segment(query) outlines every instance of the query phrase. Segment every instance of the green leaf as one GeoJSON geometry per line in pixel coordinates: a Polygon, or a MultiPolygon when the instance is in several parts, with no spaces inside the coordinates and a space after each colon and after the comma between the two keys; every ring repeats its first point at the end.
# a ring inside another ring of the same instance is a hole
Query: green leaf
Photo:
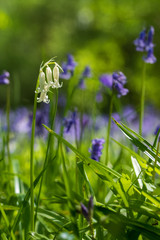
{"type": "MultiPolygon", "coordinates": [[[[153,161],[155,161],[156,155],[156,149],[147,141],[138,134],[128,127],[123,124],[122,125],[119,123],[114,119],[113,119],[115,123],[121,130],[124,134],[124,135],[128,137],[130,141],[142,151],[147,156],[153,161]]],[[[160,160],[160,155],[158,155],[158,160],[160,160]]]]}
{"type": "Polygon", "coordinates": [[[135,159],[132,155],[131,158],[132,163],[135,173],[136,177],[138,178],[138,182],[141,189],[143,188],[143,183],[141,179],[140,180],[141,168],[139,164],[136,159],[136,157],[135,159]]]}

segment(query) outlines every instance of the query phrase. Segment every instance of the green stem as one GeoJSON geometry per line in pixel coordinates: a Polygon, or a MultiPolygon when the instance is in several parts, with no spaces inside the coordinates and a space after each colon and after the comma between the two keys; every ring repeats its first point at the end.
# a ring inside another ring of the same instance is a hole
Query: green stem
{"type": "MultiPolygon", "coordinates": [[[[31,214],[30,218],[31,224],[31,231],[34,231],[34,144],[35,132],[36,118],[37,102],[37,95],[39,94],[35,93],[34,101],[33,116],[32,124],[31,141],[30,158],[30,181],[31,197],[31,214]]],[[[36,86],[36,90],[37,89],[39,80],[39,78],[38,78],[36,86]]]]}
{"type": "Polygon", "coordinates": [[[108,161],[109,151],[109,143],[110,137],[111,123],[111,119],[113,107],[113,103],[114,93],[112,90],[111,100],[110,101],[109,114],[108,125],[107,129],[106,142],[106,154],[105,165],[108,165],[108,161]]]}
{"type": "Polygon", "coordinates": [[[140,102],[141,100],[140,104],[141,103],[140,107],[140,111],[139,126],[139,134],[142,135],[143,121],[144,115],[144,111],[145,95],[145,82],[146,68],[146,64],[144,61],[143,71],[142,78],[141,93],[141,98],[140,102]]]}
{"type": "Polygon", "coordinates": [[[8,85],[7,88],[7,107],[6,111],[7,121],[7,149],[8,165],[8,170],[10,173],[12,168],[11,164],[10,149],[9,145],[10,137],[10,85],[8,85]]]}
{"type": "MultiPolygon", "coordinates": [[[[51,121],[50,126],[51,124],[51,129],[53,129],[55,120],[56,112],[57,112],[58,98],[58,89],[54,89],[56,90],[56,95],[55,110],[53,107],[51,110],[51,121]]],[[[48,163],[49,150],[51,141],[52,134],[50,132],[49,135],[48,140],[46,153],[45,160],[43,165],[43,169],[45,169],[48,163]]],[[[42,187],[44,175],[44,173],[41,178],[39,190],[37,200],[37,204],[35,218],[35,223],[37,218],[37,213],[39,204],[40,198],[42,187]]]]}

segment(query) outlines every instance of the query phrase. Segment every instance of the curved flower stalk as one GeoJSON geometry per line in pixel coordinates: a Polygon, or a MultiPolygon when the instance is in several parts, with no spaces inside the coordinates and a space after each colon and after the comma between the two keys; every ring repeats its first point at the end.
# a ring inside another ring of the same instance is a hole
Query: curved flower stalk
{"type": "Polygon", "coordinates": [[[36,98],[38,103],[43,102],[44,102],[48,104],[50,101],[48,97],[48,93],[50,89],[50,87],[55,88],[61,88],[63,84],[62,82],[60,85],[59,80],[59,68],[63,73],[63,69],[55,62],[54,63],[53,59],[50,60],[42,66],[40,68],[39,79],[39,83],[37,88],[36,89],[35,93],[40,93],[40,96],[36,98]],[[49,66],[50,64],[54,64],[55,65],[53,69],[53,72],[49,66]]]}
{"type": "Polygon", "coordinates": [[[30,230],[33,231],[34,231],[35,220],[34,217],[34,142],[35,132],[36,118],[37,102],[42,102],[49,103],[50,101],[47,94],[51,86],[53,88],[58,88],[62,86],[63,85],[58,85],[57,82],[59,83],[59,68],[62,72],[64,70],[54,61],[54,57],[47,62],[43,64],[44,63],[41,64],[39,74],[37,81],[35,94],[34,103],[33,113],[32,126],[31,140],[30,157],[30,179],[31,199],[31,223],[30,230]],[[53,76],[52,75],[52,71],[49,65],[54,64],[55,66],[53,70],[53,76]],[[56,84],[52,81],[54,77],[54,81],[55,79],[56,81],[56,84]],[[37,97],[39,93],[40,95],[41,96],[37,97]],[[58,67],[58,71],[57,69],[58,67]]]}

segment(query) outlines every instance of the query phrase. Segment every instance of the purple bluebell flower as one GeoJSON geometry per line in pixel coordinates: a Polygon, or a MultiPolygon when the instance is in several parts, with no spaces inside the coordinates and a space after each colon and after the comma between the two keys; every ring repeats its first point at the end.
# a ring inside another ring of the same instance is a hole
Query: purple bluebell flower
{"type": "Polygon", "coordinates": [[[76,124],[76,121],[77,113],[78,112],[74,111],[71,113],[71,117],[69,118],[64,118],[64,120],[63,124],[65,128],[66,129],[64,129],[66,133],[69,133],[72,126],[76,124]]]}
{"type": "Polygon", "coordinates": [[[81,204],[81,210],[83,215],[89,223],[90,220],[89,215],[89,211],[87,207],[82,203],[81,204]]]}
{"type": "Polygon", "coordinates": [[[78,85],[79,88],[82,89],[86,89],[86,85],[84,81],[84,79],[80,79],[78,85]]]}
{"type": "Polygon", "coordinates": [[[112,76],[113,80],[113,89],[116,90],[118,98],[119,97],[126,95],[129,91],[128,89],[124,88],[124,86],[123,86],[126,82],[126,76],[121,72],[114,72],[112,76]]]}
{"type": "Polygon", "coordinates": [[[105,142],[105,140],[103,139],[93,139],[92,141],[92,145],[91,149],[89,149],[90,154],[91,152],[91,159],[92,159],[99,162],[100,158],[102,154],[103,145],[105,142]]]}
{"type": "Polygon", "coordinates": [[[153,53],[153,48],[150,48],[147,53],[147,57],[144,57],[143,55],[143,60],[147,63],[154,64],[157,60],[153,53]]]}
{"type": "Polygon", "coordinates": [[[81,211],[83,215],[86,219],[88,222],[88,224],[91,220],[93,213],[93,206],[94,208],[93,200],[93,196],[91,196],[88,203],[88,209],[82,202],[81,205],[81,211]]]}
{"type": "Polygon", "coordinates": [[[5,71],[1,76],[0,74],[0,84],[2,84],[6,85],[10,83],[9,79],[8,79],[10,76],[9,72],[5,71]]]}
{"type": "Polygon", "coordinates": [[[69,72],[66,64],[64,63],[62,63],[62,66],[63,72],[60,73],[60,78],[62,79],[69,80],[71,77],[71,72],[69,72]]]}
{"type": "Polygon", "coordinates": [[[149,49],[154,47],[153,40],[154,30],[153,26],[151,26],[149,31],[148,34],[148,38],[146,42],[146,51],[150,50],[149,49]]]}
{"type": "Polygon", "coordinates": [[[91,70],[90,66],[86,66],[82,74],[82,78],[90,78],[92,76],[91,71],[91,70]]]}
{"type": "Polygon", "coordinates": [[[67,61],[66,66],[67,64],[67,69],[73,72],[75,68],[77,65],[78,64],[74,61],[74,57],[70,54],[68,54],[67,57],[67,61]]]}
{"type": "Polygon", "coordinates": [[[148,63],[152,64],[156,62],[156,58],[153,53],[153,49],[155,45],[153,43],[154,28],[155,27],[151,26],[149,31],[147,36],[146,34],[146,30],[143,30],[140,34],[139,38],[134,41],[135,47],[136,45],[136,50],[139,51],[143,52],[147,52],[147,56],[143,56],[143,60],[147,63],[148,63]]]}
{"type": "Polygon", "coordinates": [[[139,38],[137,38],[134,42],[135,47],[136,45],[136,50],[139,51],[143,52],[145,50],[146,44],[145,37],[146,39],[146,29],[145,29],[140,33],[139,38]]]}
{"type": "Polygon", "coordinates": [[[112,89],[113,81],[112,75],[110,74],[102,74],[99,79],[100,79],[100,82],[105,86],[111,89],[112,89]]]}
{"type": "Polygon", "coordinates": [[[66,80],[70,79],[73,75],[74,70],[77,65],[77,64],[74,60],[73,56],[70,54],[68,54],[67,57],[67,62],[63,63],[62,62],[62,67],[63,71],[64,72],[60,73],[60,78],[62,79],[66,79],[66,80]]]}

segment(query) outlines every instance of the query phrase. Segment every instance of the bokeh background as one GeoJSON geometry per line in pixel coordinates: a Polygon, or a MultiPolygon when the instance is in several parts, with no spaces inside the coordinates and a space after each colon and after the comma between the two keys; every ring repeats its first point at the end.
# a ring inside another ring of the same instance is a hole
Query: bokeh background
{"type": "MultiPolygon", "coordinates": [[[[66,54],[72,53],[77,63],[75,77],[79,75],[86,65],[91,66],[93,79],[92,77],[89,87],[92,85],[99,87],[98,82],[99,76],[103,73],[111,73],[116,70],[121,70],[127,76],[128,82],[126,87],[130,90],[130,94],[123,98],[123,104],[132,104],[137,107],[139,105],[140,87],[143,63],[142,54],[136,51],[133,42],[138,36],[141,30],[145,27],[148,29],[153,25],[155,29],[154,41],[155,45],[155,55],[158,61],[153,65],[147,63],[147,73],[146,100],[147,104],[153,104],[156,108],[160,107],[159,81],[160,70],[159,66],[160,46],[160,0],[104,0],[60,0],[56,1],[48,0],[6,0],[0,2],[0,71],[6,70],[10,72],[11,88],[11,97],[12,109],[22,105],[31,106],[33,103],[34,91],[39,69],[40,63],[49,59],[54,56],[57,56],[56,60],[59,64],[66,60],[66,54]]],[[[0,106],[3,107],[6,101],[6,86],[0,86],[0,106]]],[[[65,91],[65,87],[61,92],[65,91]]]]}

